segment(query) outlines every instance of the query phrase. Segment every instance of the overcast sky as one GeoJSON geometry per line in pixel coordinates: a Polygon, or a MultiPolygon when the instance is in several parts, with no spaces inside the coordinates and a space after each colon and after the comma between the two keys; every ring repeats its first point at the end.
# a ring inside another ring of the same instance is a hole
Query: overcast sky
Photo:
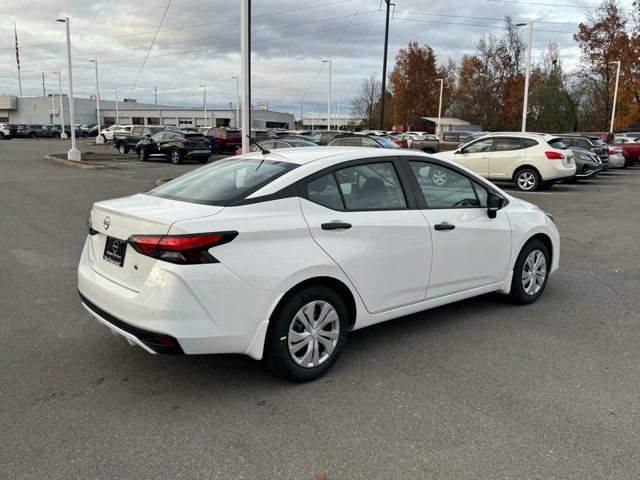
{"type": "MultiPolygon", "coordinates": [[[[131,97],[143,102],[153,102],[154,85],[158,91],[158,104],[198,106],[202,104],[202,89],[197,85],[207,84],[208,108],[228,108],[230,101],[235,101],[235,81],[232,77],[239,74],[239,0],[173,0],[135,87],[131,92],[168,0],[31,0],[19,3],[14,0],[0,0],[0,93],[18,94],[18,84],[15,60],[13,25],[17,24],[22,72],[23,96],[42,95],[41,72],[45,72],[46,89],[58,90],[57,79],[50,72],[63,71],[63,91],[66,87],[67,75],[64,24],[55,22],[58,17],[70,16],[75,96],[86,97],[96,92],[92,57],[100,61],[101,98],[113,100],[117,86],[119,98],[131,97]]],[[[342,115],[349,111],[349,99],[356,91],[362,78],[370,71],[381,73],[384,35],[384,0],[261,0],[253,0],[252,103],[267,101],[271,110],[287,111],[299,116],[301,100],[304,115],[326,112],[328,81],[327,69],[321,61],[333,51],[333,89],[340,89],[342,115]]],[[[473,52],[477,40],[490,33],[500,34],[505,14],[517,20],[534,20],[533,58],[536,62],[550,40],[559,43],[565,67],[571,69],[577,65],[579,52],[572,37],[589,8],[597,6],[597,0],[561,0],[562,4],[548,0],[395,0],[396,6],[390,25],[389,72],[398,50],[414,40],[432,46],[441,63],[473,52]]],[[[633,0],[623,0],[622,5],[629,8],[633,0]]]]}

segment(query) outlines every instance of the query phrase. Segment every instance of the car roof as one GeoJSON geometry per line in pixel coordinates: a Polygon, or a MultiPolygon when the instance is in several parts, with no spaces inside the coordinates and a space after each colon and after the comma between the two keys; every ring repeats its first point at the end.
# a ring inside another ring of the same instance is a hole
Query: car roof
{"type": "Polygon", "coordinates": [[[549,140],[563,136],[564,135],[549,134],[545,133],[533,132],[491,132],[484,135],[479,138],[488,137],[516,137],[525,138],[540,139],[549,140]]]}

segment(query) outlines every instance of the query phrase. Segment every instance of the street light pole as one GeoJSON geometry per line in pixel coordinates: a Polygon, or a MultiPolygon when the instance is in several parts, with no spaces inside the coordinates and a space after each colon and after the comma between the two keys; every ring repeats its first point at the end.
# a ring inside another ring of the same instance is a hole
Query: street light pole
{"type": "Polygon", "coordinates": [[[340,129],[340,104],[341,100],[340,95],[340,88],[337,88],[338,97],[337,116],[337,120],[336,124],[338,132],[340,129]]]}
{"type": "Polygon", "coordinates": [[[104,144],[104,136],[100,135],[101,127],[101,123],[100,100],[100,93],[98,73],[98,60],[94,59],[89,61],[95,64],[96,88],[96,98],[97,120],[97,134],[95,139],[97,144],[104,144]]]}
{"type": "Polygon", "coordinates": [[[333,60],[329,59],[327,60],[323,60],[323,63],[328,63],[329,65],[329,75],[328,92],[328,96],[327,119],[327,130],[328,132],[331,128],[331,92],[332,70],[332,61],[333,60]]]}
{"type": "Polygon", "coordinates": [[[240,27],[241,35],[241,71],[240,75],[243,81],[242,96],[242,120],[241,124],[242,148],[242,153],[248,153],[250,145],[249,139],[251,134],[251,37],[251,0],[241,0],[240,16],[241,22],[240,27]]]}
{"type": "Polygon", "coordinates": [[[436,81],[440,82],[439,104],[438,113],[438,117],[436,131],[436,135],[440,135],[441,133],[441,119],[442,107],[443,91],[444,79],[437,79],[436,81]]]}
{"type": "Polygon", "coordinates": [[[62,91],[61,76],[61,72],[52,72],[53,74],[58,76],[59,82],[59,86],[60,108],[61,130],[60,138],[66,139],[67,135],[64,128],[64,109],[62,91]]]}
{"type": "Polygon", "coordinates": [[[522,126],[521,128],[522,132],[526,132],[527,117],[528,103],[529,81],[530,74],[531,52],[532,47],[533,25],[533,21],[529,21],[516,24],[516,26],[528,26],[528,45],[526,63],[525,85],[524,90],[523,108],[522,117],[522,126]]]}
{"type": "MultiPolygon", "coordinates": [[[[384,119],[386,96],[386,77],[387,63],[388,47],[389,25],[390,8],[391,4],[391,0],[385,0],[386,6],[386,15],[385,30],[383,66],[381,88],[381,97],[380,114],[379,129],[383,131],[384,125],[384,119]]],[[[394,8],[395,10],[395,3],[394,8]]]]}
{"type": "Polygon", "coordinates": [[[620,73],[621,65],[621,61],[615,61],[610,64],[617,64],[616,80],[615,83],[614,95],[612,111],[610,127],[610,133],[614,134],[614,126],[616,109],[618,89],[620,73]]]}
{"type": "Polygon", "coordinates": [[[203,87],[203,97],[204,115],[204,127],[207,128],[207,115],[206,96],[206,84],[201,84],[198,86],[203,87]]]}
{"type": "Polygon", "coordinates": [[[73,90],[72,67],[71,51],[70,32],[70,24],[69,17],[65,17],[64,19],[57,19],[58,22],[66,23],[66,34],[67,54],[68,64],[69,86],[70,123],[71,143],[71,149],[67,152],[68,160],[77,161],[81,161],[81,156],[80,151],[76,148],[75,127],[74,96],[73,90]]]}
{"type": "Polygon", "coordinates": [[[233,76],[232,78],[236,80],[236,108],[235,127],[236,129],[240,127],[239,120],[239,104],[240,100],[239,95],[239,76],[233,76]]]}

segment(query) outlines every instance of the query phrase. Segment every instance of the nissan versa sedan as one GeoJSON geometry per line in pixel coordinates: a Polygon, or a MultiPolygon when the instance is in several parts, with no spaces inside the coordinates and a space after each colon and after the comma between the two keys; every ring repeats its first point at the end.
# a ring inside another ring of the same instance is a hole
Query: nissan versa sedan
{"type": "Polygon", "coordinates": [[[182,354],[243,353],[255,359],[265,359],[271,367],[293,381],[317,379],[335,363],[351,331],[485,293],[500,292],[519,304],[530,304],[542,295],[549,277],[559,266],[559,233],[550,216],[532,204],[512,197],[470,170],[416,151],[337,147],[317,147],[250,153],[204,166],[145,193],[95,203],[90,214],[87,237],[78,267],[78,288],[83,306],[101,323],[151,353],[182,354]],[[433,183],[432,169],[444,170],[449,178],[445,184],[433,183]]]}

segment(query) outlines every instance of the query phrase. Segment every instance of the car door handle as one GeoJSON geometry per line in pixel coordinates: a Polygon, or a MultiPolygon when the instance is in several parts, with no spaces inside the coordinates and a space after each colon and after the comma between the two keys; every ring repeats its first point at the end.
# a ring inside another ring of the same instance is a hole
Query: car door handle
{"type": "Polygon", "coordinates": [[[434,225],[434,229],[440,231],[448,230],[452,230],[455,229],[455,225],[451,224],[447,222],[444,222],[434,225]]]}
{"type": "Polygon", "coordinates": [[[349,223],[334,221],[333,222],[321,224],[321,228],[324,230],[349,229],[353,226],[349,223]]]}

